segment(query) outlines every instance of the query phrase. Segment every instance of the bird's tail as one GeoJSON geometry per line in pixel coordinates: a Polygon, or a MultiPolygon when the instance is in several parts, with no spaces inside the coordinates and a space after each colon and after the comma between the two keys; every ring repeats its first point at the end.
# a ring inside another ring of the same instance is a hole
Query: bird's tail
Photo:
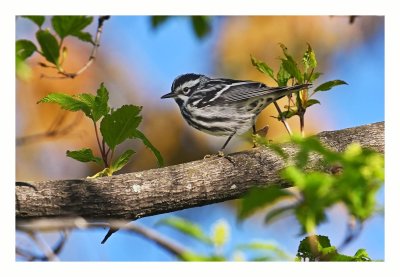
{"type": "Polygon", "coordinates": [[[295,91],[297,91],[310,88],[313,85],[311,84],[301,84],[297,85],[288,87],[280,87],[272,88],[272,90],[268,95],[268,97],[271,97],[271,101],[268,102],[274,102],[282,98],[283,97],[288,95],[294,92],[295,91]]]}

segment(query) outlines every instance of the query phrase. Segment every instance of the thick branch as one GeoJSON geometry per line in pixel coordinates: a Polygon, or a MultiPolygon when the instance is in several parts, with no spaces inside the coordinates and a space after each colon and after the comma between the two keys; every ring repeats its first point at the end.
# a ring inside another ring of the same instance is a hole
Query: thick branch
{"type": "MultiPolygon", "coordinates": [[[[94,179],[59,180],[35,182],[16,182],[16,214],[17,220],[32,219],[43,217],[74,217],[79,216],[92,220],[98,220],[115,218],[132,220],[142,217],[225,201],[225,200],[238,198],[251,188],[255,186],[276,183],[286,186],[280,178],[279,171],[285,166],[284,161],[271,150],[263,147],[259,147],[247,151],[230,154],[228,158],[216,157],[173,166],[132,173],[94,179]]],[[[384,153],[384,122],[372,124],[337,131],[323,132],[317,135],[326,146],[338,151],[343,151],[351,142],[359,142],[362,146],[384,153]]],[[[290,156],[294,156],[297,150],[293,144],[285,144],[283,148],[290,156]]],[[[314,156],[311,160],[309,167],[321,170],[318,156],[314,156]]]]}

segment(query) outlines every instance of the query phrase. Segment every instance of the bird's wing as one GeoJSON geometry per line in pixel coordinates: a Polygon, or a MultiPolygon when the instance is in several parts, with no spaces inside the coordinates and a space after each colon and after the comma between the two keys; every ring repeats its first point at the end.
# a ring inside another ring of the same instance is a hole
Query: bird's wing
{"type": "Polygon", "coordinates": [[[311,84],[296,85],[291,87],[269,87],[264,84],[259,82],[228,79],[224,79],[209,79],[202,89],[197,92],[193,95],[192,102],[199,108],[218,103],[230,103],[246,101],[250,99],[265,97],[269,95],[271,96],[271,101],[275,101],[286,95],[290,94],[293,91],[308,88],[311,84]]]}
{"type": "Polygon", "coordinates": [[[225,102],[223,101],[231,102],[240,101],[240,97],[243,100],[251,98],[258,92],[264,92],[269,89],[266,85],[257,82],[245,81],[226,79],[212,79],[207,82],[201,90],[197,91],[195,96],[193,98],[194,102],[197,99],[201,99],[200,101],[196,101],[196,107],[200,108],[209,105],[219,102],[225,102]]]}
{"type": "Polygon", "coordinates": [[[235,86],[233,85],[224,92],[221,96],[218,101],[222,101],[228,103],[246,101],[252,99],[264,97],[271,97],[271,101],[275,101],[289,94],[294,91],[299,90],[307,88],[311,85],[307,84],[297,85],[290,87],[267,87],[266,85],[259,83],[249,83],[235,86]]]}

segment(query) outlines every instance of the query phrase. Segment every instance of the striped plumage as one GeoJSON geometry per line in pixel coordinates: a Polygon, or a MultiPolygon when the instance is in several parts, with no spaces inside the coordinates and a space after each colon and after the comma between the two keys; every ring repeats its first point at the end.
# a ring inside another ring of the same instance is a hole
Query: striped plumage
{"type": "Polygon", "coordinates": [[[190,73],[178,76],[172,84],[170,93],[166,94],[161,98],[174,98],[180,109],[183,117],[191,126],[201,131],[217,136],[230,136],[222,148],[223,150],[231,138],[236,134],[241,134],[255,126],[255,121],[260,112],[269,104],[297,90],[308,88],[311,84],[306,84],[289,87],[269,87],[262,83],[251,81],[245,81],[221,78],[215,79],[202,75],[190,73]]]}

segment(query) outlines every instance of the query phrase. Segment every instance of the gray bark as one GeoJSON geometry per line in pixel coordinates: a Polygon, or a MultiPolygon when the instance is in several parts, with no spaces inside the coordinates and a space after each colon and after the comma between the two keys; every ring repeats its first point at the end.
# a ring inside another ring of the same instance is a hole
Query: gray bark
{"type": "MultiPolygon", "coordinates": [[[[133,220],[142,217],[220,202],[231,199],[239,198],[252,187],[270,184],[279,184],[284,187],[291,185],[282,182],[279,173],[285,166],[285,162],[269,148],[259,147],[250,150],[231,154],[227,158],[221,157],[215,157],[167,167],[132,173],[94,179],[57,180],[34,182],[16,182],[16,220],[25,220],[41,218],[64,217],[82,217],[90,220],[119,219],[133,220]]],[[[326,146],[337,151],[343,151],[351,142],[358,142],[364,147],[373,149],[384,154],[384,122],[367,125],[335,131],[322,132],[317,135],[326,146]]],[[[309,165],[309,169],[330,170],[329,168],[320,168],[319,156],[313,156],[309,165]]],[[[296,147],[291,144],[285,144],[282,148],[292,157],[296,152],[296,147]]]]}

